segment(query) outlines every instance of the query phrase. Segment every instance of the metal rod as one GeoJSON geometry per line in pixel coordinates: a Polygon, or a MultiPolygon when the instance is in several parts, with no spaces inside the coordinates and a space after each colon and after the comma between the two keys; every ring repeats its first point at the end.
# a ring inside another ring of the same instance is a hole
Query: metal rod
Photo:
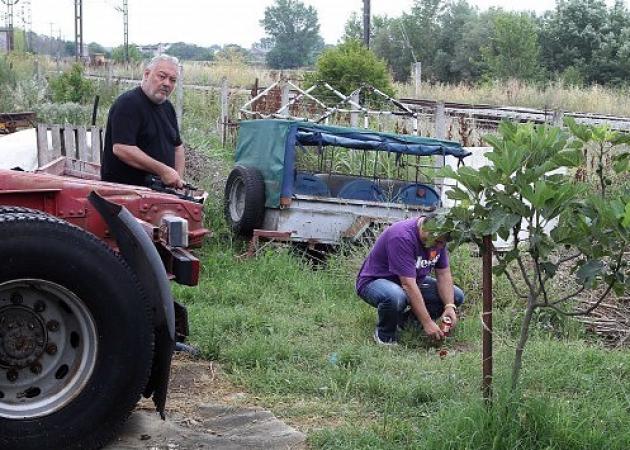
{"type": "Polygon", "coordinates": [[[483,397],[488,406],[492,401],[492,379],[493,375],[492,334],[492,299],[493,295],[492,288],[492,264],[493,246],[491,236],[483,236],[482,261],[483,310],[482,317],[483,324],[482,337],[482,370],[483,374],[482,385],[483,397]]]}
{"type": "Polygon", "coordinates": [[[276,81],[271,85],[240,108],[241,111],[245,113],[249,113],[250,112],[246,109],[255,102],[266,95],[274,88],[278,85],[279,81],[276,81]]]}
{"type": "Polygon", "coordinates": [[[100,97],[99,95],[96,95],[94,101],[92,115],[91,125],[94,126],[96,125],[97,114],[98,112],[98,108],[100,97]]]}

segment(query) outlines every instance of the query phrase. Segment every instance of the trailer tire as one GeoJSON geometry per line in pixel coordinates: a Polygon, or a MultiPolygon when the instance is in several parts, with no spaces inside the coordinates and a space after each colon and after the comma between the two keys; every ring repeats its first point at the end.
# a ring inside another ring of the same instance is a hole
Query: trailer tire
{"type": "Polygon", "coordinates": [[[265,183],[260,171],[254,168],[242,166],[235,166],[227,179],[224,197],[224,213],[227,222],[234,234],[243,237],[250,237],[254,229],[261,227],[263,223],[265,210],[265,183]]]}
{"type": "Polygon", "coordinates": [[[120,257],[93,235],[62,220],[44,214],[16,212],[0,214],[0,448],[33,450],[45,448],[58,449],[98,449],[112,439],[139,399],[149,377],[153,355],[153,325],[152,310],[132,271],[120,257]]]}

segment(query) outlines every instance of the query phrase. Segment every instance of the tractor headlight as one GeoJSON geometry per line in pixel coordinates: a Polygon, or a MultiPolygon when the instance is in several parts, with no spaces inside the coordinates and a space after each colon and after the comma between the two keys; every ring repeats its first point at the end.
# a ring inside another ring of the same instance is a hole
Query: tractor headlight
{"type": "Polygon", "coordinates": [[[183,218],[175,216],[163,216],[161,229],[162,228],[167,245],[174,247],[188,247],[188,221],[183,218]]]}

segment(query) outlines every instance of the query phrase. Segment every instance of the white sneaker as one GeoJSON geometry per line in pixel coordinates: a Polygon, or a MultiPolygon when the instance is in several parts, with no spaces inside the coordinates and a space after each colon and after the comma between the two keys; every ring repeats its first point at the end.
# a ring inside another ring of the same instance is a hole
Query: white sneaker
{"type": "Polygon", "coordinates": [[[395,341],[382,341],[379,336],[377,331],[379,330],[375,329],[373,336],[374,341],[379,345],[387,347],[394,347],[398,345],[399,344],[395,341]]]}

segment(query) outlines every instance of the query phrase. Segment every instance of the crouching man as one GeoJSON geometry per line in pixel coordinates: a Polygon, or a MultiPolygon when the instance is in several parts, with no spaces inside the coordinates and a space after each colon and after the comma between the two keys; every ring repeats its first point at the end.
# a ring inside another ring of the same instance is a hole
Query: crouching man
{"type": "Polygon", "coordinates": [[[450,318],[452,329],[457,323],[457,307],[464,302],[464,292],[453,284],[446,241],[447,236],[434,236],[422,228],[431,218],[419,217],[396,222],[385,230],[380,236],[361,267],[356,282],[356,289],[359,296],[369,304],[377,309],[378,321],[373,337],[377,344],[386,345],[395,345],[398,338],[398,330],[407,319],[417,319],[427,336],[437,340],[443,340],[444,334],[436,323],[437,318],[450,318]],[[428,276],[434,270],[435,277],[428,276]]]}

